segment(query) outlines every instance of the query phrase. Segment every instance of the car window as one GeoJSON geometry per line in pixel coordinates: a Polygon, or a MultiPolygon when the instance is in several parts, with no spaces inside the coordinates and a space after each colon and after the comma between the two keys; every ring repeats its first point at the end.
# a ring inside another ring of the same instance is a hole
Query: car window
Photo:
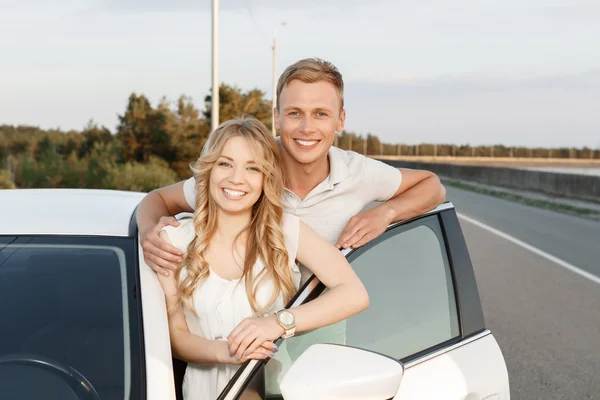
{"type": "MultiPolygon", "coordinates": [[[[68,240],[43,241],[34,237],[13,237],[0,243],[0,321],[0,388],[5,395],[9,389],[18,398],[23,398],[23,391],[40,394],[35,398],[73,398],[66,395],[69,391],[64,379],[57,375],[34,366],[30,360],[42,360],[60,368],[72,368],[90,383],[102,399],[112,400],[129,398],[132,375],[129,312],[130,297],[127,283],[126,256],[123,248],[112,245],[97,244],[91,239],[68,244],[68,240]]],[[[105,239],[97,239],[102,243],[107,243],[105,239]]]]}
{"type": "Polygon", "coordinates": [[[337,324],[299,335],[283,341],[276,356],[266,364],[263,371],[255,376],[254,380],[264,380],[264,391],[258,392],[256,388],[262,386],[253,381],[243,395],[249,396],[251,391],[254,398],[279,398],[279,383],[292,362],[299,357],[306,348],[315,343],[336,343],[367,349],[399,359],[404,359],[457,337],[460,333],[452,275],[441,230],[437,216],[433,215],[389,230],[376,240],[350,254],[348,258],[353,268],[368,290],[370,298],[370,307],[361,313],[337,324]]]}
{"type": "Polygon", "coordinates": [[[350,318],[347,322],[345,344],[367,349],[401,359],[458,336],[459,332],[455,295],[448,260],[436,217],[432,217],[420,224],[407,230],[399,229],[398,233],[389,237],[355,257],[351,264],[369,291],[371,306],[364,312],[350,318]]]}

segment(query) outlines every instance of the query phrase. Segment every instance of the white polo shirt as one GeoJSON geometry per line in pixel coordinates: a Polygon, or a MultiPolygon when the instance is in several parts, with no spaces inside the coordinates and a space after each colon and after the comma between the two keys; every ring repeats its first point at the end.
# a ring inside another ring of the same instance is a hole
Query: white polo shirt
{"type": "MultiPolygon", "coordinates": [[[[354,152],[331,147],[329,151],[330,173],[325,180],[319,184],[302,200],[291,191],[286,189],[282,199],[284,212],[293,214],[331,243],[334,245],[350,218],[357,214],[372,202],[383,202],[391,198],[400,186],[402,179],[402,173],[396,168],[354,152]]],[[[184,193],[189,206],[195,209],[195,181],[193,177],[184,182],[184,193]]]]}

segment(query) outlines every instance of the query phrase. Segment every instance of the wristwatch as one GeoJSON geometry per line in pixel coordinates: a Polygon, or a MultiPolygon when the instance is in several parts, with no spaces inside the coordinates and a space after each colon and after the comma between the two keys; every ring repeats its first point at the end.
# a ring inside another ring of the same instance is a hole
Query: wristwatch
{"type": "Polygon", "coordinates": [[[276,312],[277,323],[284,328],[285,332],[282,336],[284,338],[288,338],[294,336],[296,328],[295,319],[294,315],[287,309],[283,309],[276,312]]]}

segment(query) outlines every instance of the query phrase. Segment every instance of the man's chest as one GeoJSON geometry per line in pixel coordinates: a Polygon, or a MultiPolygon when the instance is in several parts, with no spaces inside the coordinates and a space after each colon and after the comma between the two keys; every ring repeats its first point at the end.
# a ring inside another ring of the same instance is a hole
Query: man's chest
{"type": "Polygon", "coordinates": [[[288,196],[287,193],[283,201],[284,211],[297,216],[303,222],[318,233],[330,243],[335,244],[337,240],[350,218],[362,211],[369,203],[364,197],[353,194],[323,196],[317,199],[313,198],[308,198],[303,201],[294,196],[288,196]]]}

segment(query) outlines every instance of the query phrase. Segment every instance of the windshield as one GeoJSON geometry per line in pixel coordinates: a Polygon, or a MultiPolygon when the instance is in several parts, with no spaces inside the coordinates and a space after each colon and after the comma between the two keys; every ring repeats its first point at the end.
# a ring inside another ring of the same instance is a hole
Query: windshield
{"type": "Polygon", "coordinates": [[[139,363],[133,355],[140,354],[136,316],[133,297],[135,275],[127,271],[128,260],[133,263],[133,239],[102,238],[0,237],[0,354],[0,392],[10,398],[90,398],[79,395],[69,387],[69,378],[60,372],[72,368],[77,381],[88,381],[101,399],[130,399],[133,371],[139,376],[139,363]]]}

